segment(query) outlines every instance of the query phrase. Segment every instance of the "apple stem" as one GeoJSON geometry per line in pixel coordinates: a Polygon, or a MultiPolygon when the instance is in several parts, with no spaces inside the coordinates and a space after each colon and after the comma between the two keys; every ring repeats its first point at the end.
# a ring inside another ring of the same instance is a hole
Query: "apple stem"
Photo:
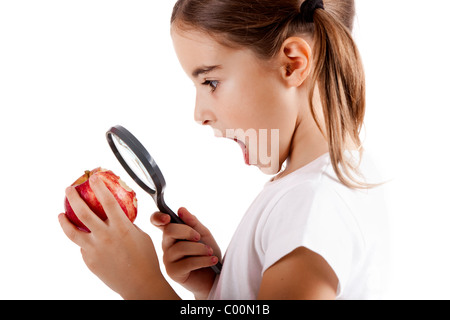
{"type": "Polygon", "coordinates": [[[91,171],[89,170],[85,170],[85,174],[87,179],[91,178],[90,177],[91,171]]]}

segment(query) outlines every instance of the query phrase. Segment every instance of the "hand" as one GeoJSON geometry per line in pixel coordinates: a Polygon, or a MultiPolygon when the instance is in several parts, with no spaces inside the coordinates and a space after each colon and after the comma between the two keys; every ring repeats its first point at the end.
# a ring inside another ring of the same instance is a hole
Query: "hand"
{"type": "Polygon", "coordinates": [[[216,276],[215,272],[209,267],[216,265],[220,259],[221,255],[220,249],[208,229],[199,222],[186,208],[181,208],[177,211],[179,216],[187,225],[170,223],[170,216],[160,212],[155,212],[151,217],[151,223],[163,231],[162,249],[164,253],[163,260],[167,273],[172,279],[180,284],[193,293],[197,299],[206,299],[213,284],[216,276]],[[203,243],[199,243],[200,239],[203,243]]]}
{"type": "Polygon", "coordinates": [[[58,216],[62,228],[67,237],[80,247],[83,259],[89,269],[95,274],[107,285],[123,297],[132,299],[141,298],[178,298],[167,283],[161,273],[158,260],[153,243],[150,237],[129,220],[114,197],[101,180],[94,176],[90,180],[92,189],[105,210],[108,219],[104,221],[94,214],[72,186],[66,189],[66,195],[77,216],[92,232],[87,233],[76,228],[63,213],[58,216]]]}

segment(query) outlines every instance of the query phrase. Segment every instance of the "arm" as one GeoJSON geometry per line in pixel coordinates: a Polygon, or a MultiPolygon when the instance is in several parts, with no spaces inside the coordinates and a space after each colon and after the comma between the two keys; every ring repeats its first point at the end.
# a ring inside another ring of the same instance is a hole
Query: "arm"
{"type": "Polygon", "coordinates": [[[276,263],[265,271],[259,292],[258,299],[265,300],[333,300],[336,298],[338,282],[337,276],[327,262],[319,255],[303,247],[300,247],[281,259],[276,263]]]}
{"type": "Polygon", "coordinates": [[[113,290],[126,299],[180,299],[167,282],[161,272],[155,249],[151,238],[128,219],[113,196],[100,179],[91,178],[91,187],[105,210],[108,218],[105,222],[95,215],[81,198],[73,187],[69,187],[66,191],[67,198],[78,217],[91,231],[90,233],[78,230],[63,213],[59,215],[59,221],[64,232],[74,243],[80,246],[83,259],[89,269],[113,290]]]}

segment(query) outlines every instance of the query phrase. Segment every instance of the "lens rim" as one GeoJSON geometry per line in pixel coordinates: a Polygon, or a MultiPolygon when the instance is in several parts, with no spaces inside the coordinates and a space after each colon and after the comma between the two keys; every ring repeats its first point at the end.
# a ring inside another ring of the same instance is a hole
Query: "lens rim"
{"type": "Polygon", "coordinates": [[[123,167],[138,185],[148,193],[153,196],[163,193],[165,186],[165,180],[161,172],[154,159],[134,135],[125,128],[119,125],[117,125],[110,128],[106,133],[107,141],[116,157],[123,167]],[[118,149],[112,136],[114,135],[124,142],[134,154],[144,167],[148,174],[154,183],[155,189],[152,189],[148,184],[141,180],[137,174],[130,167],[118,149]]]}

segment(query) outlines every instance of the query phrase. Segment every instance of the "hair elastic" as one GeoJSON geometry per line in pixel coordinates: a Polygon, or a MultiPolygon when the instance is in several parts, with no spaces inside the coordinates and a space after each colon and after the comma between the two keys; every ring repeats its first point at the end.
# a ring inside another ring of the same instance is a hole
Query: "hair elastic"
{"type": "Polygon", "coordinates": [[[305,0],[302,4],[300,8],[300,16],[303,22],[311,23],[314,22],[314,12],[318,9],[320,9],[325,10],[323,0],[305,0]]]}

